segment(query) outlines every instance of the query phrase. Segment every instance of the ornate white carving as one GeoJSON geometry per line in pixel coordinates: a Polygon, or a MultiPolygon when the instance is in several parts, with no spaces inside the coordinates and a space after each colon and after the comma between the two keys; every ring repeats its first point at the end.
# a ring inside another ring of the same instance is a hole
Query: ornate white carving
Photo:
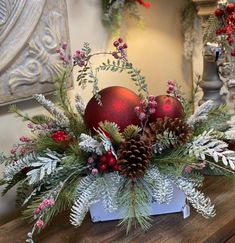
{"type": "Polygon", "coordinates": [[[29,98],[35,93],[51,92],[54,88],[54,81],[62,71],[62,64],[55,51],[61,41],[68,41],[68,36],[67,13],[65,0],[60,0],[56,1],[50,0],[5,0],[1,0],[0,5],[0,42],[2,38],[0,49],[0,105],[29,98]]]}

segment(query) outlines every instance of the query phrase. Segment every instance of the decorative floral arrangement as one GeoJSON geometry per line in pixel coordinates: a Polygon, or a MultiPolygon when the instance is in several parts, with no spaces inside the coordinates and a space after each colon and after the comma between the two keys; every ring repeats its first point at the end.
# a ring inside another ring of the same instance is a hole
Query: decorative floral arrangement
{"type": "Polygon", "coordinates": [[[228,52],[230,52],[231,56],[235,56],[234,34],[235,32],[235,4],[233,3],[227,3],[227,0],[226,2],[220,3],[219,3],[218,7],[215,11],[215,13],[214,13],[217,18],[217,26],[216,30],[217,40],[223,47],[225,47],[228,52]]]}
{"type": "Polygon", "coordinates": [[[103,4],[103,8],[104,14],[103,19],[104,23],[111,27],[114,34],[118,34],[120,29],[121,28],[123,19],[125,14],[129,14],[127,15],[132,16],[135,18],[140,22],[141,18],[138,9],[138,5],[140,5],[146,8],[150,8],[152,4],[148,1],[142,0],[102,0],[103,4]]]}
{"type": "Polygon", "coordinates": [[[124,215],[120,224],[126,224],[128,233],[135,221],[145,230],[150,227],[149,203],[153,200],[159,203],[169,203],[173,196],[173,185],[183,191],[189,203],[206,218],[215,216],[215,210],[210,199],[197,189],[203,182],[203,168],[229,175],[234,175],[235,165],[235,152],[229,149],[227,141],[231,140],[226,132],[229,128],[226,122],[230,118],[225,106],[215,107],[212,101],[207,101],[192,114],[192,103],[183,96],[177,84],[173,81],[168,81],[166,94],[156,97],[149,94],[146,81],[140,70],[134,67],[128,59],[126,54],[127,44],[120,38],[113,43],[115,51],[94,53],[86,42],[81,50],[77,51],[73,57],[73,66],[79,66],[78,85],[84,88],[88,85],[93,85],[93,97],[86,106],[81,97],[77,94],[74,109],[69,100],[66,89],[66,79],[71,74],[70,56],[66,51],[68,45],[64,44],[57,51],[66,68],[58,84],[57,105],[40,94],[36,94],[33,98],[48,111],[50,115],[37,115],[32,117],[21,113],[14,105],[11,110],[28,122],[28,127],[32,133],[31,137],[22,136],[20,142],[12,148],[10,156],[1,154],[1,161],[6,167],[1,184],[6,186],[3,195],[17,183],[17,202],[23,207],[25,216],[32,219],[34,223],[32,230],[28,235],[27,242],[33,242],[34,233],[44,228],[53,217],[64,210],[71,209],[70,220],[72,225],[80,226],[91,205],[101,199],[108,213],[120,209],[124,215]],[[109,87],[99,91],[97,74],[101,71],[127,72],[138,89],[139,95],[128,89],[120,86],[109,87]],[[113,60],[108,59],[99,66],[94,68],[91,61],[93,57],[102,54],[109,55],[113,60]]]}

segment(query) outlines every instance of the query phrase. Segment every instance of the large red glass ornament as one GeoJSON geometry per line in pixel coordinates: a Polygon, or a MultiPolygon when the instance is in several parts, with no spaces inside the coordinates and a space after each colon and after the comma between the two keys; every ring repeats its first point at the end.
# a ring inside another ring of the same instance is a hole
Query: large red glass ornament
{"type": "Polygon", "coordinates": [[[101,100],[102,106],[99,105],[97,101],[94,96],[89,102],[86,107],[84,116],[84,120],[86,124],[90,129],[98,128],[98,123],[106,121],[115,122],[119,127],[122,132],[127,126],[131,124],[135,125],[139,125],[139,119],[138,119],[134,109],[135,107],[140,105],[140,100],[139,96],[132,91],[124,87],[117,86],[113,86],[104,89],[99,92],[101,96],[101,100]]]}
{"type": "Polygon", "coordinates": [[[156,96],[155,100],[157,103],[156,109],[155,113],[151,114],[149,121],[152,122],[156,121],[157,118],[163,118],[167,117],[172,118],[182,118],[184,115],[184,111],[183,107],[181,103],[178,99],[171,96],[166,95],[156,96]]]}

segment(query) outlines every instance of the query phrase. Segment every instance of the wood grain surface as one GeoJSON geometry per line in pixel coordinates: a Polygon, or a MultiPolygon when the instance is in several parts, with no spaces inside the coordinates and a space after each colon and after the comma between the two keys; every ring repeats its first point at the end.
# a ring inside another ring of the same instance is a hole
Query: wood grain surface
{"type": "MultiPolygon", "coordinates": [[[[124,231],[117,227],[117,221],[92,224],[88,215],[80,228],[75,228],[69,224],[68,214],[61,215],[54,220],[51,225],[37,236],[35,242],[46,243],[75,243],[79,242],[88,243],[112,243],[116,242],[147,243],[153,242],[160,243],[164,242],[173,243],[189,243],[193,242],[220,243],[224,242],[231,243],[235,242],[235,184],[228,178],[218,176],[216,177],[210,177],[206,178],[203,188],[203,192],[210,197],[215,204],[217,211],[216,217],[212,219],[205,219],[193,210],[190,217],[184,220],[181,214],[174,214],[157,216],[153,217],[152,227],[147,232],[143,232],[140,228],[134,229],[127,237],[124,231]]],[[[0,227],[0,243],[18,243],[25,242],[26,235],[31,229],[30,225],[24,220],[18,218],[0,227]]]]}

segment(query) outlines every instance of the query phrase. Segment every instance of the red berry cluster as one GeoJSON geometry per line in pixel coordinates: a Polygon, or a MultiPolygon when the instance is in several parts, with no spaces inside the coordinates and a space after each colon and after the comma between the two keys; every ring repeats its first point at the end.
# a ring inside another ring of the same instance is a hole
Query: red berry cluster
{"type": "Polygon", "coordinates": [[[83,51],[77,50],[73,56],[74,61],[74,65],[77,65],[81,67],[85,66],[87,59],[86,53],[83,51]]]}
{"type": "Polygon", "coordinates": [[[108,152],[98,157],[98,170],[101,172],[105,172],[111,169],[111,170],[115,171],[119,171],[119,164],[118,166],[117,161],[116,159],[112,153],[113,152],[109,151],[108,152]]]}
{"type": "Polygon", "coordinates": [[[54,132],[52,135],[51,133],[51,138],[56,142],[70,141],[68,140],[70,140],[70,136],[66,133],[63,131],[58,131],[54,132]]]}
{"type": "Polygon", "coordinates": [[[66,66],[70,63],[71,57],[71,55],[67,53],[68,44],[65,42],[61,44],[60,43],[60,47],[56,49],[56,51],[59,55],[60,60],[63,61],[63,65],[66,66]]]}
{"type": "Polygon", "coordinates": [[[135,107],[135,111],[140,121],[144,121],[148,119],[151,114],[155,113],[157,105],[157,102],[155,100],[155,96],[151,95],[150,95],[147,100],[143,100],[140,102],[140,106],[135,107]]]}
{"type": "Polygon", "coordinates": [[[235,4],[231,3],[224,5],[220,5],[220,7],[215,10],[215,15],[219,20],[221,22],[221,26],[220,28],[216,30],[216,35],[221,37],[226,40],[228,44],[232,47],[231,55],[234,56],[235,56],[235,48],[231,46],[234,44],[234,39],[233,34],[235,30],[235,4]]]}
{"type": "Polygon", "coordinates": [[[116,48],[116,52],[115,50],[112,54],[115,59],[122,59],[126,60],[126,54],[125,49],[129,48],[128,47],[126,43],[123,43],[123,39],[122,38],[118,38],[115,42],[114,40],[113,46],[116,48]]]}

